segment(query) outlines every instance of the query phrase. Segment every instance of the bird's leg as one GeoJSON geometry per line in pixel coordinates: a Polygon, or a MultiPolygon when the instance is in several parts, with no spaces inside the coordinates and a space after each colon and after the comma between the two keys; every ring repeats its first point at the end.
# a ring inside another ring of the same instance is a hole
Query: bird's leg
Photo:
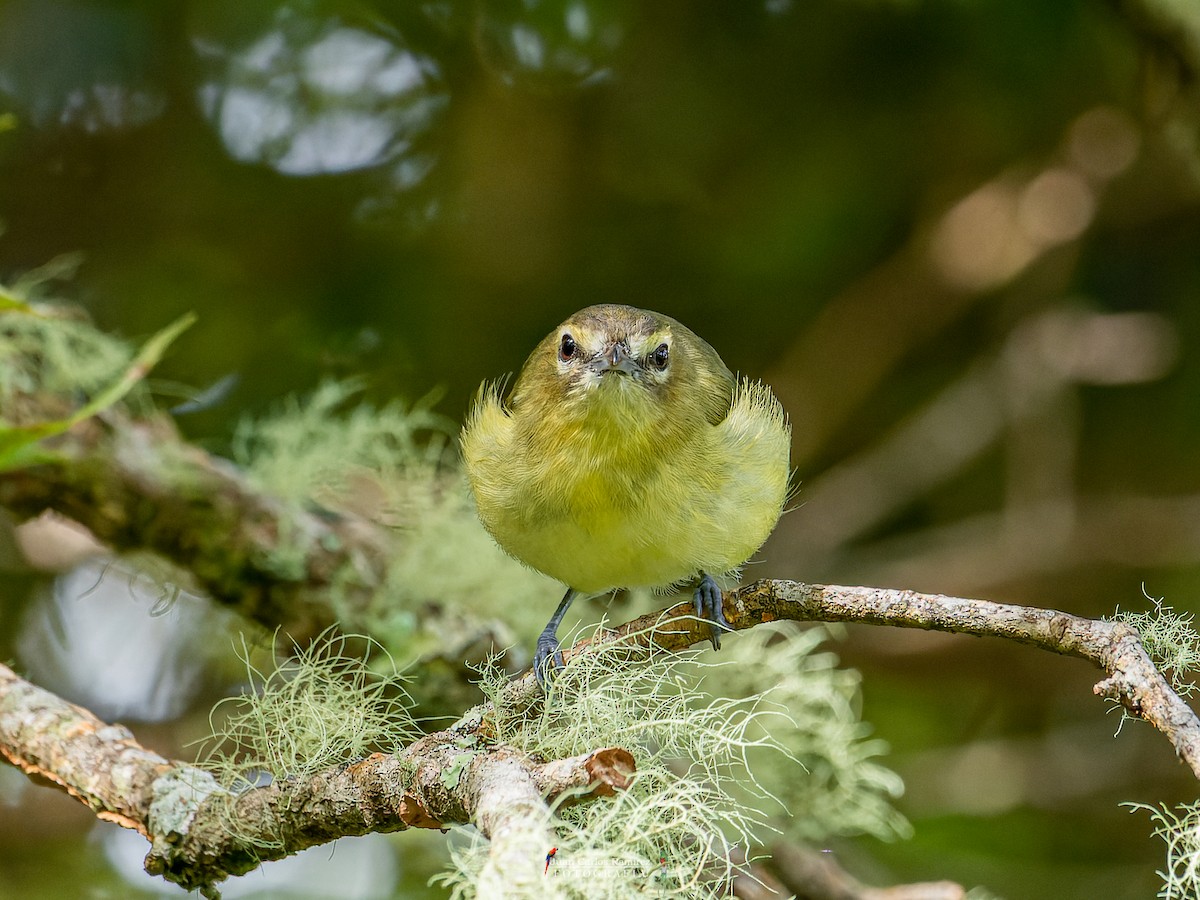
{"type": "Polygon", "coordinates": [[[723,612],[723,594],[716,582],[708,573],[702,572],[700,581],[694,592],[694,601],[697,617],[711,621],[710,639],[714,650],[720,650],[720,634],[722,630],[731,631],[723,612]]]}
{"type": "Polygon", "coordinates": [[[547,666],[552,662],[554,667],[562,667],[563,659],[556,633],[560,623],[577,594],[574,589],[568,588],[558,607],[537,640],[533,663],[533,670],[538,683],[545,690],[549,673],[547,666]]]}

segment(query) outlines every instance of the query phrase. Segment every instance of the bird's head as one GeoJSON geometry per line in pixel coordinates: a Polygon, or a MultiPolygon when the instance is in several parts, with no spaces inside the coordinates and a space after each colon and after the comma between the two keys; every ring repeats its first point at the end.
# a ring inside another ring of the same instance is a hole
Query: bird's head
{"type": "Polygon", "coordinates": [[[538,348],[552,351],[555,376],[569,395],[595,391],[645,391],[662,394],[671,377],[673,336],[670,320],[655,313],[618,305],[601,305],[584,309],[563,323],[551,336],[550,346],[538,348]]]}
{"type": "Polygon", "coordinates": [[[703,419],[721,418],[728,405],[734,379],[713,349],[687,328],[666,315],[628,306],[607,304],[588,307],[572,315],[540,343],[530,356],[516,384],[511,401],[514,406],[534,405],[550,414],[625,421],[628,426],[658,422],[669,416],[703,419]]]}

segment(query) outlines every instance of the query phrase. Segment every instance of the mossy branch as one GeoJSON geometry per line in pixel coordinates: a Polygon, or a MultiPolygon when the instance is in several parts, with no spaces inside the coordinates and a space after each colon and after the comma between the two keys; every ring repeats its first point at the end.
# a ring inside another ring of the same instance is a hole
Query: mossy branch
{"type": "MultiPolygon", "coordinates": [[[[807,622],[853,622],[1003,638],[1059,654],[1088,660],[1107,674],[1094,688],[1094,694],[1119,703],[1129,715],[1149,722],[1169,739],[1179,757],[1200,780],[1200,720],[1155,665],[1136,629],[1120,621],[1090,619],[1055,610],[883,588],[823,585],[766,579],[726,594],[725,613],[732,631],[780,620],[807,622]]],[[[708,623],[696,619],[688,602],[640,617],[604,633],[596,640],[651,643],[664,650],[677,651],[708,640],[708,623]]],[[[531,673],[512,683],[501,702],[512,708],[536,702],[539,691],[531,673]]],[[[565,659],[586,649],[593,641],[589,639],[564,652],[565,659]]]]}
{"type": "MultiPolygon", "coordinates": [[[[146,868],[188,888],[205,887],[271,859],[345,835],[473,821],[492,840],[481,886],[490,880],[511,885],[535,876],[538,853],[550,835],[549,807],[560,796],[577,802],[624,789],[635,766],[632,754],[612,746],[560,761],[542,762],[513,747],[495,742],[499,719],[538,713],[543,699],[531,675],[510,682],[493,701],[475,708],[449,729],[428,735],[396,754],[375,754],[349,766],[336,766],[306,778],[286,779],[232,797],[205,771],[146,752],[120,726],[110,726],[0,667],[0,752],[31,776],[63,787],[104,818],[137,830],[152,840],[146,868]]],[[[1135,629],[1123,623],[1086,619],[1058,611],[903,591],[764,580],[729,594],[725,611],[733,631],[779,620],[857,622],[1000,637],[1091,661],[1106,673],[1094,692],[1121,703],[1129,714],[1148,720],[1164,733],[1193,772],[1200,778],[1200,721],[1151,662],[1135,629]]],[[[685,603],[604,631],[564,652],[568,660],[594,645],[621,641],[625,647],[674,652],[708,639],[707,625],[696,620],[685,603]]]]}
{"type": "Polygon", "coordinates": [[[114,549],[150,550],[189,571],[207,594],[271,629],[283,624],[293,633],[315,633],[333,621],[326,595],[335,578],[347,590],[347,572],[353,572],[364,597],[382,581],[391,537],[386,529],[349,515],[323,516],[257,489],[238,468],[183,441],[166,417],[135,419],[113,409],[103,419],[84,420],[46,445],[58,461],[0,473],[0,504],[20,516],[35,516],[50,508],[81,524],[114,549]],[[282,568],[278,561],[285,557],[299,562],[282,568]]]}
{"type": "Polygon", "coordinates": [[[623,790],[636,767],[631,753],[619,747],[606,747],[567,759],[540,761],[512,747],[485,743],[467,722],[427,735],[396,754],[377,753],[349,765],[331,767],[305,778],[288,779],[233,795],[207,771],[184,762],[168,760],[141,747],[123,726],[111,725],[0,667],[0,753],[34,779],[60,787],[92,809],[98,817],[138,831],[151,842],[145,869],[189,889],[208,888],[226,877],[250,871],[260,863],[345,836],[473,822],[496,844],[492,854],[499,872],[528,864],[529,853],[513,851],[535,840],[534,864],[549,843],[550,805],[567,796],[573,803],[623,790]]]}
{"type": "MultiPolygon", "coordinates": [[[[281,622],[325,626],[331,617],[322,599],[334,579],[354,570],[365,597],[383,578],[391,536],[386,530],[350,516],[324,518],[257,490],[231,465],[181,441],[168,421],[124,419],[105,424],[93,418],[76,426],[52,445],[66,462],[0,473],[0,505],[29,516],[51,507],[88,527],[98,538],[116,547],[151,549],[191,571],[205,590],[249,617],[272,627],[281,622]],[[289,542],[303,541],[302,565],[283,573],[273,566],[284,534],[289,542]]],[[[775,619],[860,622],[1001,637],[1089,660],[1108,674],[1095,691],[1120,703],[1130,715],[1148,720],[1166,735],[1195,774],[1200,778],[1200,722],[1153,664],[1134,629],[1122,623],[1087,619],[1052,610],[875,588],[819,586],[767,579],[731,594],[729,620],[735,629],[775,619]]],[[[686,603],[664,613],[645,616],[621,629],[644,630],[664,616],[672,621],[672,633],[656,637],[660,646],[676,650],[704,639],[704,627],[688,622],[686,603]]],[[[536,691],[531,679],[524,679],[522,691],[536,691]]]]}

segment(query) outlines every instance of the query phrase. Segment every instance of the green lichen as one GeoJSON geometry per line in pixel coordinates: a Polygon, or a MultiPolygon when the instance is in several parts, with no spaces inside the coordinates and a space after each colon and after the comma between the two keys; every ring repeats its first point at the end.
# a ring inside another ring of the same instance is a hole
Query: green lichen
{"type": "MultiPolygon", "coordinates": [[[[501,707],[506,680],[496,667],[484,669],[481,687],[497,707],[493,723],[497,740],[549,758],[567,757],[614,744],[633,751],[639,769],[630,786],[612,797],[557,809],[555,877],[546,881],[539,896],[621,898],[648,892],[665,897],[725,897],[734,870],[729,853],[735,844],[750,859],[787,816],[783,805],[794,803],[805,816],[822,802],[842,803],[844,811],[829,811],[799,831],[807,836],[862,831],[893,836],[906,828],[887,802],[899,789],[899,779],[872,760],[882,746],[865,740],[855,710],[858,682],[835,669],[831,655],[812,652],[827,632],[779,626],[748,642],[743,634],[730,647],[746,644],[717,664],[702,661],[703,650],[672,654],[646,650],[628,642],[608,642],[571,658],[559,672],[539,713],[501,707]],[[721,695],[704,690],[711,684],[721,695]]],[[[476,836],[453,849],[452,869],[437,879],[457,898],[472,898],[487,855],[486,843],[476,836]]]]}
{"type": "Polygon", "coordinates": [[[1124,804],[1130,809],[1148,811],[1155,826],[1154,834],[1166,843],[1167,857],[1166,869],[1158,872],[1164,883],[1156,896],[1162,900],[1197,900],[1200,896],[1200,801],[1189,804],[1183,804],[1173,809],[1165,805],[1155,807],[1137,803],[1124,804]]]}
{"type": "Polygon", "coordinates": [[[133,358],[133,348],[128,343],[97,330],[85,321],[39,312],[32,306],[26,311],[11,310],[0,314],[0,404],[7,409],[12,401],[19,396],[42,395],[59,395],[65,400],[79,401],[88,398],[113,381],[133,358]]]}
{"type": "MultiPolygon", "coordinates": [[[[274,494],[289,500],[326,502],[339,506],[353,501],[356,487],[374,491],[378,480],[396,478],[414,470],[427,472],[448,459],[447,450],[453,423],[432,411],[432,397],[410,406],[395,400],[379,408],[365,403],[348,407],[348,401],[361,389],[354,382],[324,382],[308,398],[290,398],[268,417],[241,420],[233,437],[233,456],[257,485],[274,494]]],[[[374,504],[383,499],[375,496],[360,499],[374,504]]]]}
{"type": "Polygon", "coordinates": [[[1154,602],[1154,610],[1142,612],[1117,612],[1111,619],[1130,625],[1138,631],[1144,648],[1155,664],[1167,677],[1173,688],[1183,696],[1190,696],[1198,687],[1189,675],[1200,666],[1200,636],[1193,627],[1194,614],[1190,613],[1178,613],[1172,607],[1164,605],[1164,599],[1146,597],[1154,602]]]}
{"type": "Polygon", "coordinates": [[[871,727],[860,720],[860,674],[840,667],[836,654],[819,649],[830,639],[830,628],[783,622],[753,628],[729,642],[730,664],[705,678],[719,681],[719,689],[731,696],[763,696],[788,712],[788,718],[754,722],[753,728],[770,727],[770,738],[788,751],[787,757],[755,747],[749,753],[749,766],[780,799],[782,806],[771,822],[795,840],[815,844],[836,836],[867,833],[884,840],[910,836],[911,826],[891,803],[904,791],[899,775],[877,762],[887,749],[885,742],[870,738],[871,727]],[[797,774],[791,758],[803,764],[805,772],[797,774]]]}
{"type": "Polygon", "coordinates": [[[186,315],[151,337],[137,352],[60,310],[35,304],[0,288],[0,411],[0,470],[14,469],[54,459],[41,443],[124,400],[128,401],[173,340],[194,322],[194,316],[186,315]]]}
{"type": "Polygon", "coordinates": [[[135,349],[130,343],[96,329],[78,309],[52,301],[51,284],[73,276],[81,261],[78,254],[65,254],[20,276],[10,285],[0,285],[0,406],[9,418],[15,400],[23,396],[37,396],[43,404],[48,401],[48,395],[56,395],[73,404],[86,400],[114,381],[133,359],[135,349]]]}
{"type": "Polygon", "coordinates": [[[475,753],[461,753],[456,755],[450,766],[441,772],[440,779],[442,786],[449,791],[457,788],[463,772],[479,754],[475,753]]]}
{"type": "MultiPolygon", "coordinates": [[[[379,672],[381,659],[392,663],[382,648],[368,638],[329,631],[306,647],[294,646],[288,658],[274,660],[274,666],[265,671],[249,661],[253,655],[244,642],[240,653],[246,665],[248,688],[242,695],[223,699],[210,714],[211,734],[205,739],[198,755],[198,764],[214,774],[235,800],[237,794],[266,780],[301,779],[332,766],[359,759],[377,750],[390,752],[412,741],[420,732],[410,713],[411,701],[404,687],[405,678],[391,664],[390,671],[379,672]]],[[[260,846],[271,846],[271,839],[256,835],[252,840],[260,846]]]]}
{"type": "MultiPolygon", "coordinates": [[[[522,646],[529,645],[541,624],[527,614],[530,608],[552,609],[561,587],[507,557],[481,526],[459,466],[451,422],[431,411],[429,400],[411,405],[394,402],[381,407],[348,405],[357,386],[330,382],[319,387],[310,398],[289,400],[268,417],[240,422],[234,441],[234,456],[256,484],[295,503],[317,504],[329,514],[352,513],[390,527],[394,538],[382,578],[368,577],[351,563],[335,576],[328,598],[337,619],[367,632],[403,659],[439,653],[473,644],[484,629],[500,643],[516,642],[508,626],[515,626],[522,646]]],[[[305,551],[304,535],[284,535],[277,567],[295,566],[305,551]]]]}
{"type": "Polygon", "coordinates": [[[210,796],[223,790],[216,779],[208,772],[192,767],[177,766],[156,779],[153,786],[153,799],[151,804],[149,822],[152,832],[169,840],[175,836],[187,833],[198,809],[210,796]]]}

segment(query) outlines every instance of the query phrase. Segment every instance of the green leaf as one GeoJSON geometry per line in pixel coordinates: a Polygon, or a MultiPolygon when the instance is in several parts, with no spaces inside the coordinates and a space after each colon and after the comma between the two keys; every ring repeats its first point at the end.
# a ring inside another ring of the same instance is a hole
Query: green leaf
{"type": "Polygon", "coordinates": [[[37,313],[29,303],[15,294],[9,292],[0,286],[0,312],[18,312],[36,315],[37,313]]]}
{"type": "MultiPolygon", "coordinates": [[[[97,414],[119,402],[161,359],[167,348],[179,335],[196,321],[195,313],[188,313],[154,335],[141,348],[129,366],[116,381],[102,390],[85,405],[66,418],[18,426],[0,424],[0,472],[7,471],[54,460],[56,456],[35,445],[48,438],[61,434],[80,422],[97,414]]],[[[27,305],[13,296],[0,296],[0,309],[27,309],[27,305]]]]}

